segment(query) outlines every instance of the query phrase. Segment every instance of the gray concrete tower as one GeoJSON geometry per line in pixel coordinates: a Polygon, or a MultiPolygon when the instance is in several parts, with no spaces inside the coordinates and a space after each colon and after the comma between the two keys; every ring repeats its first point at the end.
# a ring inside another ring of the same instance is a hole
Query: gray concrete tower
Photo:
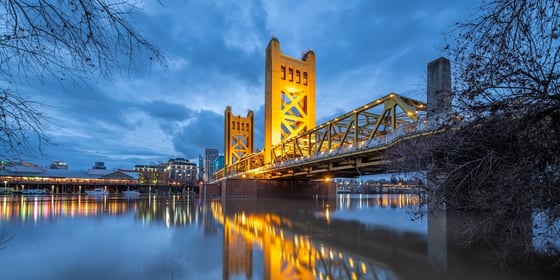
{"type": "Polygon", "coordinates": [[[450,61],[443,57],[441,57],[428,64],[427,69],[427,117],[429,121],[444,120],[448,118],[451,113],[452,106],[451,97],[451,76],[450,61]]]}

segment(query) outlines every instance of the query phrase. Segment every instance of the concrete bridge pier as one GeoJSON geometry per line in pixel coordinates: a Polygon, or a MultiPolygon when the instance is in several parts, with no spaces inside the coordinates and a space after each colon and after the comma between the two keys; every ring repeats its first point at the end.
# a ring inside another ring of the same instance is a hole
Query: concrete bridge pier
{"type": "Polygon", "coordinates": [[[272,198],[276,197],[287,198],[325,198],[336,199],[336,186],[335,182],[325,181],[302,181],[280,180],[241,179],[226,179],[214,184],[209,184],[205,186],[206,192],[201,189],[201,195],[206,195],[207,198],[215,197],[228,198],[242,197],[261,198],[272,198]]]}

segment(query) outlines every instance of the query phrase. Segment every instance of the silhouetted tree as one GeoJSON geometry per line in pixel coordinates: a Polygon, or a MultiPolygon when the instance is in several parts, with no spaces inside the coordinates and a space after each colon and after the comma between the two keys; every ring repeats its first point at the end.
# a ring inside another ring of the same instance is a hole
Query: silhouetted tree
{"type": "Polygon", "coordinates": [[[109,77],[120,70],[138,66],[138,62],[158,63],[165,65],[165,57],[161,52],[142,37],[128,20],[137,10],[136,2],[125,0],[120,1],[98,0],[6,0],[0,2],[0,84],[0,144],[4,148],[2,153],[15,153],[30,152],[30,141],[32,137],[38,137],[40,143],[48,142],[43,129],[45,117],[38,108],[38,104],[21,96],[13,86],[15,82],[30,79],[50,77],[74,82],[87,77],[109,77]],[[143,57],[147,60],[137,60],[143,57]]]}
{"type": "MultiPolygon", "coordinates": [[[[560,233],[560,136],[560,0],[494,0],[484,2],[475,18],[469,21],[457,24],[449,35],[450,41],[446,48],[450,55],[454,71],[453,98],[455,111],[464,117],[465,122],[453,128],[443,127],[442,133],[398,143],[387,153],[389,157],[403,159],[394,167],[406,172],[420,170],[427,171],[430,206],[444,205],[450,216],[458,219],[453,222],[456,240],[465,245],[481,245],[492,249],[503,265],[513,261],[537,264],[530,258],[535,257],[533,243],[535,233],[540,233],[550,240],[558,239],[560,233]],[[536,214],[544,214],[545,219],[533,220],[536,214]]],[[[559,265],[558,247],[544,245],[554,265],[559,265]]]]}

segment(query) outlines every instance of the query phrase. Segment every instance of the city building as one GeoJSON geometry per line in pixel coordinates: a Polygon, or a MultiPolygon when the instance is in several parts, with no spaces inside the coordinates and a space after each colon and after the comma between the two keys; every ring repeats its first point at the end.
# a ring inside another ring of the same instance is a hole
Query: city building
{"type": "Polygon", "coordinates": [[[95,162],[94,166],[87,171],[88,174],[91,175],[106,175],[112,172],[112,171],[107,169],[104,162],[95,162]]]}
{"type": "Polygon", "coordinates": [[[198,186],[197,167],[195,163],[188,162],[189,160],[182,158],[176,158],[174,159],[169,159],[167,166],[165,170],[167,174],[168,185],[173,186],[198,186]]]}
{"type": "Polygon", "coordinates": [[[64,161],[57,160],[53,160],[50,165],[50,169],[68,169],[68,166],[66,162],[64,161]]]}
{"type": "Polygon", "coordinates": [[[208,181],[213,179],[213,175],[216,169],[214,167],[214,162],[217,157],[218,157],[219,153],[220,152],[216,149],[206,148],[205,151],[202,168],[203,177],[201,178],[205,181],[208,181]]]}
{"type": "Polygon", "coordinates": [[[103,187],[113,192],[119,192],[123,189],[130,187],[138,187],[138,180],[136,172],[121,170],[111,170],[101,169],[103,173],[92,173],[88,171],[51,168],[46,168],[27,162],[10,162],[5,164],[4,169],[0,170],[0,182],[3,182],[4,190],[15,191],[21,191],[25,189],[37,189],[46,190],[51,193],[83,193],[86,189],[90,189],[98,187],[103,187]]]}
{"type": "Polygon", "coordinates": [[[219,170],[223,168],[224,168],[225,159],[224,155],[220,155],[214,160],[213,165],[213,170],[214,172],[219,170]]]}
{"type": "Polygon", "coordinates": [[[158,186],[167,185],[168,179],[168,173],[166,172],[167,164],[163,163],[153,165],[135,165],[133,169],[134,171],[138,172],[138,177],[139,183],[143,185],[154,186],[158,186]]]}

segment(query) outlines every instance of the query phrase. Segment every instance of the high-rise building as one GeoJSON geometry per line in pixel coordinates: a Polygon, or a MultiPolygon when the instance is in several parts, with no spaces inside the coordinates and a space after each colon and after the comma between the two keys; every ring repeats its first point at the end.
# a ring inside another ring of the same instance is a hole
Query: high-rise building
{"type": "Polygon", "coordinates": [[[204,157],[203,162],[203,178],[201,178],[205,181],[208,181],[213,179],[213,175],[215,171],[214,164],[214,160],[218,157],[219,153],[220,152],[216,149],[206,148],[204,157]]]}
{"type": "Polygon", "coordinates": [[[214,171],[215,172],[225,167],[224,166],[225,159],[224,155],[219,155],[214,161],[213,163],[214,171]]]}

